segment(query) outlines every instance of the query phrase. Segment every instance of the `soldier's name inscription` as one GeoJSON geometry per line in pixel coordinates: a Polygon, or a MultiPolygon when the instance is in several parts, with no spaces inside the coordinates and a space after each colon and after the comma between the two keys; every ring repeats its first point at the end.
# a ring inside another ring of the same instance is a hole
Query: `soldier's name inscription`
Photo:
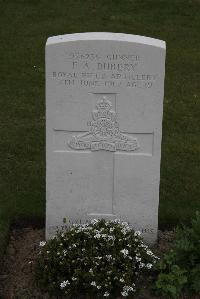
{"type": "Polygon", "coordinates": [[[106,87],[111,88],[115,87],[136,88],[151,88],[154,84],[158,78],[158,74],[146,73],[140,71],[142,70],[138,70],[142,63],[143,59],[138,54],[110,53],[103,55],[103,56],[98,53],[65,52],[65,60],[68,65],[67,69],[61,69],[53,71],[52,78],[56,80],[58,85],[63,85],[67,87],[106,87]]]}

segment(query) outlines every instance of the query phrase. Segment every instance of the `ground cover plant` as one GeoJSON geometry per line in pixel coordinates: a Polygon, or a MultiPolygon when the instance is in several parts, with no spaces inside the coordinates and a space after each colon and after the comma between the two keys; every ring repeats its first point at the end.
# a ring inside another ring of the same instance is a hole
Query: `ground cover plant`
{"type": "Polygon", "coordinates": [[[109,221],[93,219],[91,223],[81,224],[75,224],[69,229],[65,229],[61,231],[51,240],[47,242],[43,241],[40,243],[41,249],[36,270],[36,279],[40,285],[47,288],[47,290],[58,295],[67,295],[72,299],[81,292],[85,295],[89,295],[93,298],[115,298],[119,295],[124,298],[129,297],[134,294],[139,290],[142,279],[153,270],[158,259],[148,247],[143,242],[139,232],[131,229],[128,224],[117,219],[109,221]]]}
{"type": "Polygon", "coordinates": [[[176,239],[173,246],[171,250],[165,254],[162,260],[157,264],[157,268],[159,272],[155,286],[157,294],[165,296],[169,298],[177,298],[184,292],[189,295],[196,294],[196,295],[200,294],[200,214],[198,211],[193,219],[192,219],[190,227],[185,226],[177,228],[176,235],[176,239]]]}
{"type": "Polygon", "coordinates": [[[200,53],[199,48],[200,4],[198,0],[104,0],[37,0],[33,1],[19,0],[0,0],[0,30],[1,34],[0,53],[1,76],[0,85],[1,117],[0,128],[1,132],[0,147],[1,178],[0,183],[1,188],[0,201],[0,251],[3,251],[10,224],[14,220],[32,220],[44,226],[45,208],[45,108],[44,101],[45,97],[44,50],[46,39],[50,36],[76,32],[97,31],[123,32],[148,36],[165,40],[167,44],[167,50],[162,151],[160,198],[159,225],[161,229],[173,227],[180,221],[187,223],[196,209],[200,209],[199,196],[200,191],[199,187],[200,175],[199,133],[200,129],[199,114],[200,101],[199,80],[199,63],[200,53]]]}

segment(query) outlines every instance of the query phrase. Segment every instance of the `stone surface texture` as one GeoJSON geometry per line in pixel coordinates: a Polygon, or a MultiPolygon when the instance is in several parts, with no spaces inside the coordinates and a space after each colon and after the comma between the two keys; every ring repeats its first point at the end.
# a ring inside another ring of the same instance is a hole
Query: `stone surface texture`
{"type": "Polygon", "coordinates": [[[146,241],[154,244],[157,236],[161,148],[165,58],[165,42],[146,37],[117,33],[80,33],[53,37],[48,38],[46,46],[46,238],[53,236],[58,226],[62,225],[63,217],[67,220],[67,224],[85,222],[94,218],[114,219],[119,218],[130,223],[133,228],[141,231],[146,241]]]}

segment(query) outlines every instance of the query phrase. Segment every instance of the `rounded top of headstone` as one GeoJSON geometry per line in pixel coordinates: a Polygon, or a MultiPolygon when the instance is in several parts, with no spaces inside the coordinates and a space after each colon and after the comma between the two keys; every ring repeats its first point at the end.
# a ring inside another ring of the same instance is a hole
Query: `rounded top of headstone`
{"type": "Polygon", "coordinates": [[[49,37],[46,44],[47,46],[53,44],[57,44],[65,42],[81,41],[92,40],[101,40],[118,41],[131,42],[141,44],[149,45],[165,49],[166,47],[165,41],[153,38],[137,35],[127,34],[121,33],[101,32],[88,32],[84,33],[78,33],[61,35],[49,37]]]}

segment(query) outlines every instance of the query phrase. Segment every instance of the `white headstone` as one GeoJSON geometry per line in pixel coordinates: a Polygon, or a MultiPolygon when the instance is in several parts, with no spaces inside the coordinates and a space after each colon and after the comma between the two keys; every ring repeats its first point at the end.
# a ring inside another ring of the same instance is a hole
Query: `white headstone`
{"type": "Polygon", "coordinates": [[[151,243],[155,242],[157,234],[161,149],[165,56],[165,41],[139,36],[117,33],[80,33],[51,37],[47,40],[46,49],[46,185],[46,238],[52,237],[58,226],[63,225],[63,218],[67,219],[67,224],[85,222],[94,218],[114,219],[119,218],[130,223],[133,228],[142,231],[144,238],[151,243]]]}

